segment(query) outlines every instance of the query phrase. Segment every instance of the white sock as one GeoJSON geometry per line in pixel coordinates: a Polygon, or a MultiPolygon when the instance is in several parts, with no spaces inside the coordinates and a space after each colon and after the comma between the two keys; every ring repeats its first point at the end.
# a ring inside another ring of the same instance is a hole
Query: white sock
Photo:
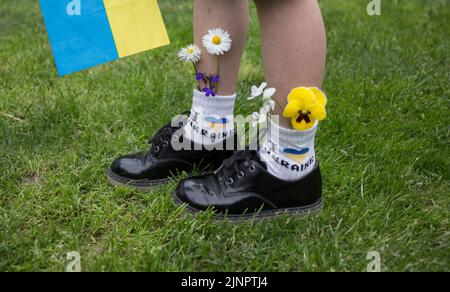
{"type": "Polygon", "coordinates": [[[197,144],[208,145],[216,144],[234,135],[234,106],[236,98],[236,94],[229,96],[221,96],[219,95],[207,97],[204,93],[194,89],[193,96],[193,102],[190,116],[187,123],[184,128],[186,137],[197,144]]]}
{"type": "Polygon", "coordinates": [[[259,152],[260,159],[265,162],[267,166],[267,170],[273,175],[283,180],[294,181],[303,177],[313,170],[316,161],[315,157],[314,140],[317,129],[318,122],[316,122],[313,128],[304,131],[294,130],[283,128],[270,119],[266,139],[259,152]]]}

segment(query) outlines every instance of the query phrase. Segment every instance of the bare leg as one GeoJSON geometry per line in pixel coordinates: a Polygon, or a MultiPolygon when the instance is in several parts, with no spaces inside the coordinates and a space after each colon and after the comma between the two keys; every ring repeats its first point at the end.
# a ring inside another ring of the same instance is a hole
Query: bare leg
{"type": "MultiPolygon", "coordinates": [[[[324,25],[319,6],[316,0],[255,0],[258,11],[263,44],[262,49],[266,79],[270,86],[277,88],[277,100],[283,107],[287,104],[286,97],[293,88],[301,86],[317,87],[321,88],[323,80],[326,52],[326,41],[324,25]]],[[[289,120],[281,118],[282,110],[277,107],[276,114],[280,115],[280,124],[284,127],[289,127],[289,120]]]]}
{"type": "MultiPolygon", "coordinates": [[[[233,42],[231,50],[223,56],[221,56],[221,66],[220,70],[221,80],[219,90],[219,95],[230,95],[235,93],[239,67],[247,36],[249,18],[248,5],[247,0],[194,0],[194,27],[195,43],[202,48],[202,38],[211,28],[222,28],[230,33],[233,42]]],[[[202,59],[198,65],[199,72],[216,73],[216,58],[206,52],[203,48],[202,59]]]]}

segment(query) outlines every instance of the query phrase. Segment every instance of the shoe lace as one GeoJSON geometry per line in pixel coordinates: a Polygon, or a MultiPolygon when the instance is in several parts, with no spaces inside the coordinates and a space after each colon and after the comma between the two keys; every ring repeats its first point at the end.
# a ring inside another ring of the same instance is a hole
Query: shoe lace
{"type": "Polygon", "coordinates": [[[221,168],[218,173],[219,175],[224,177],[226,183],[231,184],[234,182],[234,178],[242,179],[246,176],[244,170],[247,166],[250,172],[254,172],[256,169],[254,161],[257,160],[257,152],[253,150],[243,150],[241,151],[237,151],[229,158],[224,161],[221,168]]]}
{"type": "MultiPolygon", "coordinates": [[[[149,139],[148,144],[152,145],[151,146],[150,149],[147,153],[147,158],[149,155],[156,156],[158,152],[159,153],[162,147],[166,147],[170,145],[170,142],[176,132],[182,128],[184,126],[183,121],[178,122],[176,127],[171,126],[171,122],[162,128],[155,134],[149,139]]],[[[187,113],[182,113],[185,114],[187,113]]]]}

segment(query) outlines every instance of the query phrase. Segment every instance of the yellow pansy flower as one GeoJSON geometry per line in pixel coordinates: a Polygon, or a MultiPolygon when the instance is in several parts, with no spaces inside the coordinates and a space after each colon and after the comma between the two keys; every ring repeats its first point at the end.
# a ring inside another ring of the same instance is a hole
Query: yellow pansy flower
{"type": "Polygon", "coordinates": [[[293,128],[297,130],[306,130],[312,128],[316,121],[320,121],[326,118],[326,112],[325,108],[327,101],[325,94],[319,89],[315,87],[299,87],[292,90],[288,96],[288,103],[282,115],[286,118],[290,118],[293,128]]]}

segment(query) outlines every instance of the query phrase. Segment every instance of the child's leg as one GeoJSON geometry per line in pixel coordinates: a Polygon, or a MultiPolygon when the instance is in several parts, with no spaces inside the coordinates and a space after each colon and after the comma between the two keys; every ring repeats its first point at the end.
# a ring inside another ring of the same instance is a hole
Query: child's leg
{"type": "Polygon", "coordinates": [[[216,96],[207,96],[202,92],[194,91],[191,113],[188,123],[185,127],[185,135],[189,140],[193,141],[198,145],[214,145],[220,142],[234,134],[234,105],[236,97],[235,92],[239,67],[247,35],[249,17],[248,12],[248,4],[247,0],[194,0],[194,28],[195,42],[198,47],[202,48],[202,58],[197,67],[198,71],[202,73],[217,73],[217,57],[210,54],[202,47],[202,37],[207,34],[209,29],[221,28],[230,34],[232,41],[232,45],[231,50],[224,55],[220,56],[220,74],[219,88],[216,96]],[[210,122],[210,121],[221,120],[219,124],[210,122]]]}
{"type": "MultiPolygon", "coordinates": [[[[284,109],[287,103],[286,99],[291,90],[297,87],[321,87],[322,85],[325,64],[326,44],[324,25],[317,0],[254,0],[257,6],[261,28],[263,44],[263,53],[266,79],[269,84],[277,89],[277,100],[284,109]]],[[[261,149],[260,156],[266,162],[269,172],[281,179],[288,180],[296,180],[305,176],[313,170],[316,162],[314,140],[317,124],[311,129],[304,131],[292,130],[288,119],[282,118],[282,109],[277,108],[276,113],[280,118],[280,127],[272,122],[267,140],[261,149]]]]}
{"type": "MultiPolygon", "coordinates": [[[[315,163],[314,140],[316,125],[307,131],[300,131],[289,129],[289,121],[285,120],[281,126],[271,123],[268,138],[260,151],[238,151],[216,172],[208,176],[187,179],[179,184],[175,194],[176,204],[187,203],[191,212],[198,212],[212,208],[219,213],[226,213],[230,219],[252,219],[258,209],[257,217],[267,218],[285,213],[300,215],[320,211],[323,203],[321,196],[321,177],[319,168],[315,163]]],[[[320,87],[322,82],[325,59],[325,42],[324,29],[319,9],[316,0],[257,0],[263,40],[263,54],[267,80],[270,85],[277,88],[278,101],[285,107],[287,96],[292,89],[299,86],[320,87]]],[[[301,89],[310,95],[312,101],[318,89],[301,89]]],[[[226,3],[230,0],[220,0],[226,3]]],[[[281,109],[276,112],[281,115],[281,109]]]]}
{"type": "MultiPolygon", "coordinates": [[[[194,142],[194,149],[184,149],[180,151],[173,148],[171,142],[174,137],[178,137],[174,132],[179,129],[174,127],[169,124],[160,129],[150,142],[152,146],[148,152],[141,152],[120,157],[115,160],[108,171],[108,179],[115,185],[122,185],[131,186],[144,191],[151,190],[154,186],[168,182],[171,176],[181,171],[192,172],[194,165],[203,167],[207,165],[217,169],[223,161],[231,155],[233,151],[222,151],[218,149],[211,151],[204,149],[206,144],[214,145],[218,144],[223,146],[228,141],[233,140],[229,133],[234,129],[233,114],[235,99],[236,82],[241,58],[246,38],[248,25],[248,0],[194,0],[195,12],[194,20],[195,42],[199,48],[202,48],[202,59],[198,66],[199,72],[216,73],[216,58],[208,54],[202,45],[202,38],[210,29],[221,28],[229,32],[233,41],[231,50],[221,57],[219,92],[215,97],[207,96],[203,93],[196,90],[193,95],[193,104],[190,117],[185,128],[185,142],[194,142]],[[219,126],[215,126],[214,122],[207,122],[217,117],[227,117],[225,125],[218,123],[219,126]]],[[[186,77],[194,82],[194,75],[186,77]]]]}
{"type": "MultiPolygon", "coordinates": [[[[323,79],[326,51],[326,41],[324,25],[317,0],[255,0],[259,16],[263,44],[262,49],[266,79],[270,86],[277,88],[277,101],[284,107],[286,103],[286,97],[293,88],[301,86],[317,87],[321,88],[323,79]]],[[[289,120],[280,118],[280,126],[289,127],[289,120]]],[[[277,108],[276,113],[281,116],[281,109],[277,108]]]]}
{"type": "MultiPolygon", "coordinates": [[[[231,95],[235,93],[238,73],[242,55],[245,45],[248,27],[249,17],[247,0],[194,0],[194,34],[196,45],[202,48],[202,37],[207,33],[209,29],[218,28],[222,28],[230,33],[232,40],[232,47],[230,51],[221,57],[221,66],[220,70],[221,80],[218,94],[224,95],[231,95]]],[[[202,59],[198,65],[198,71],[212,73],[216,71],[216,58],[208,53],[203,49],[202,59]]]]}

